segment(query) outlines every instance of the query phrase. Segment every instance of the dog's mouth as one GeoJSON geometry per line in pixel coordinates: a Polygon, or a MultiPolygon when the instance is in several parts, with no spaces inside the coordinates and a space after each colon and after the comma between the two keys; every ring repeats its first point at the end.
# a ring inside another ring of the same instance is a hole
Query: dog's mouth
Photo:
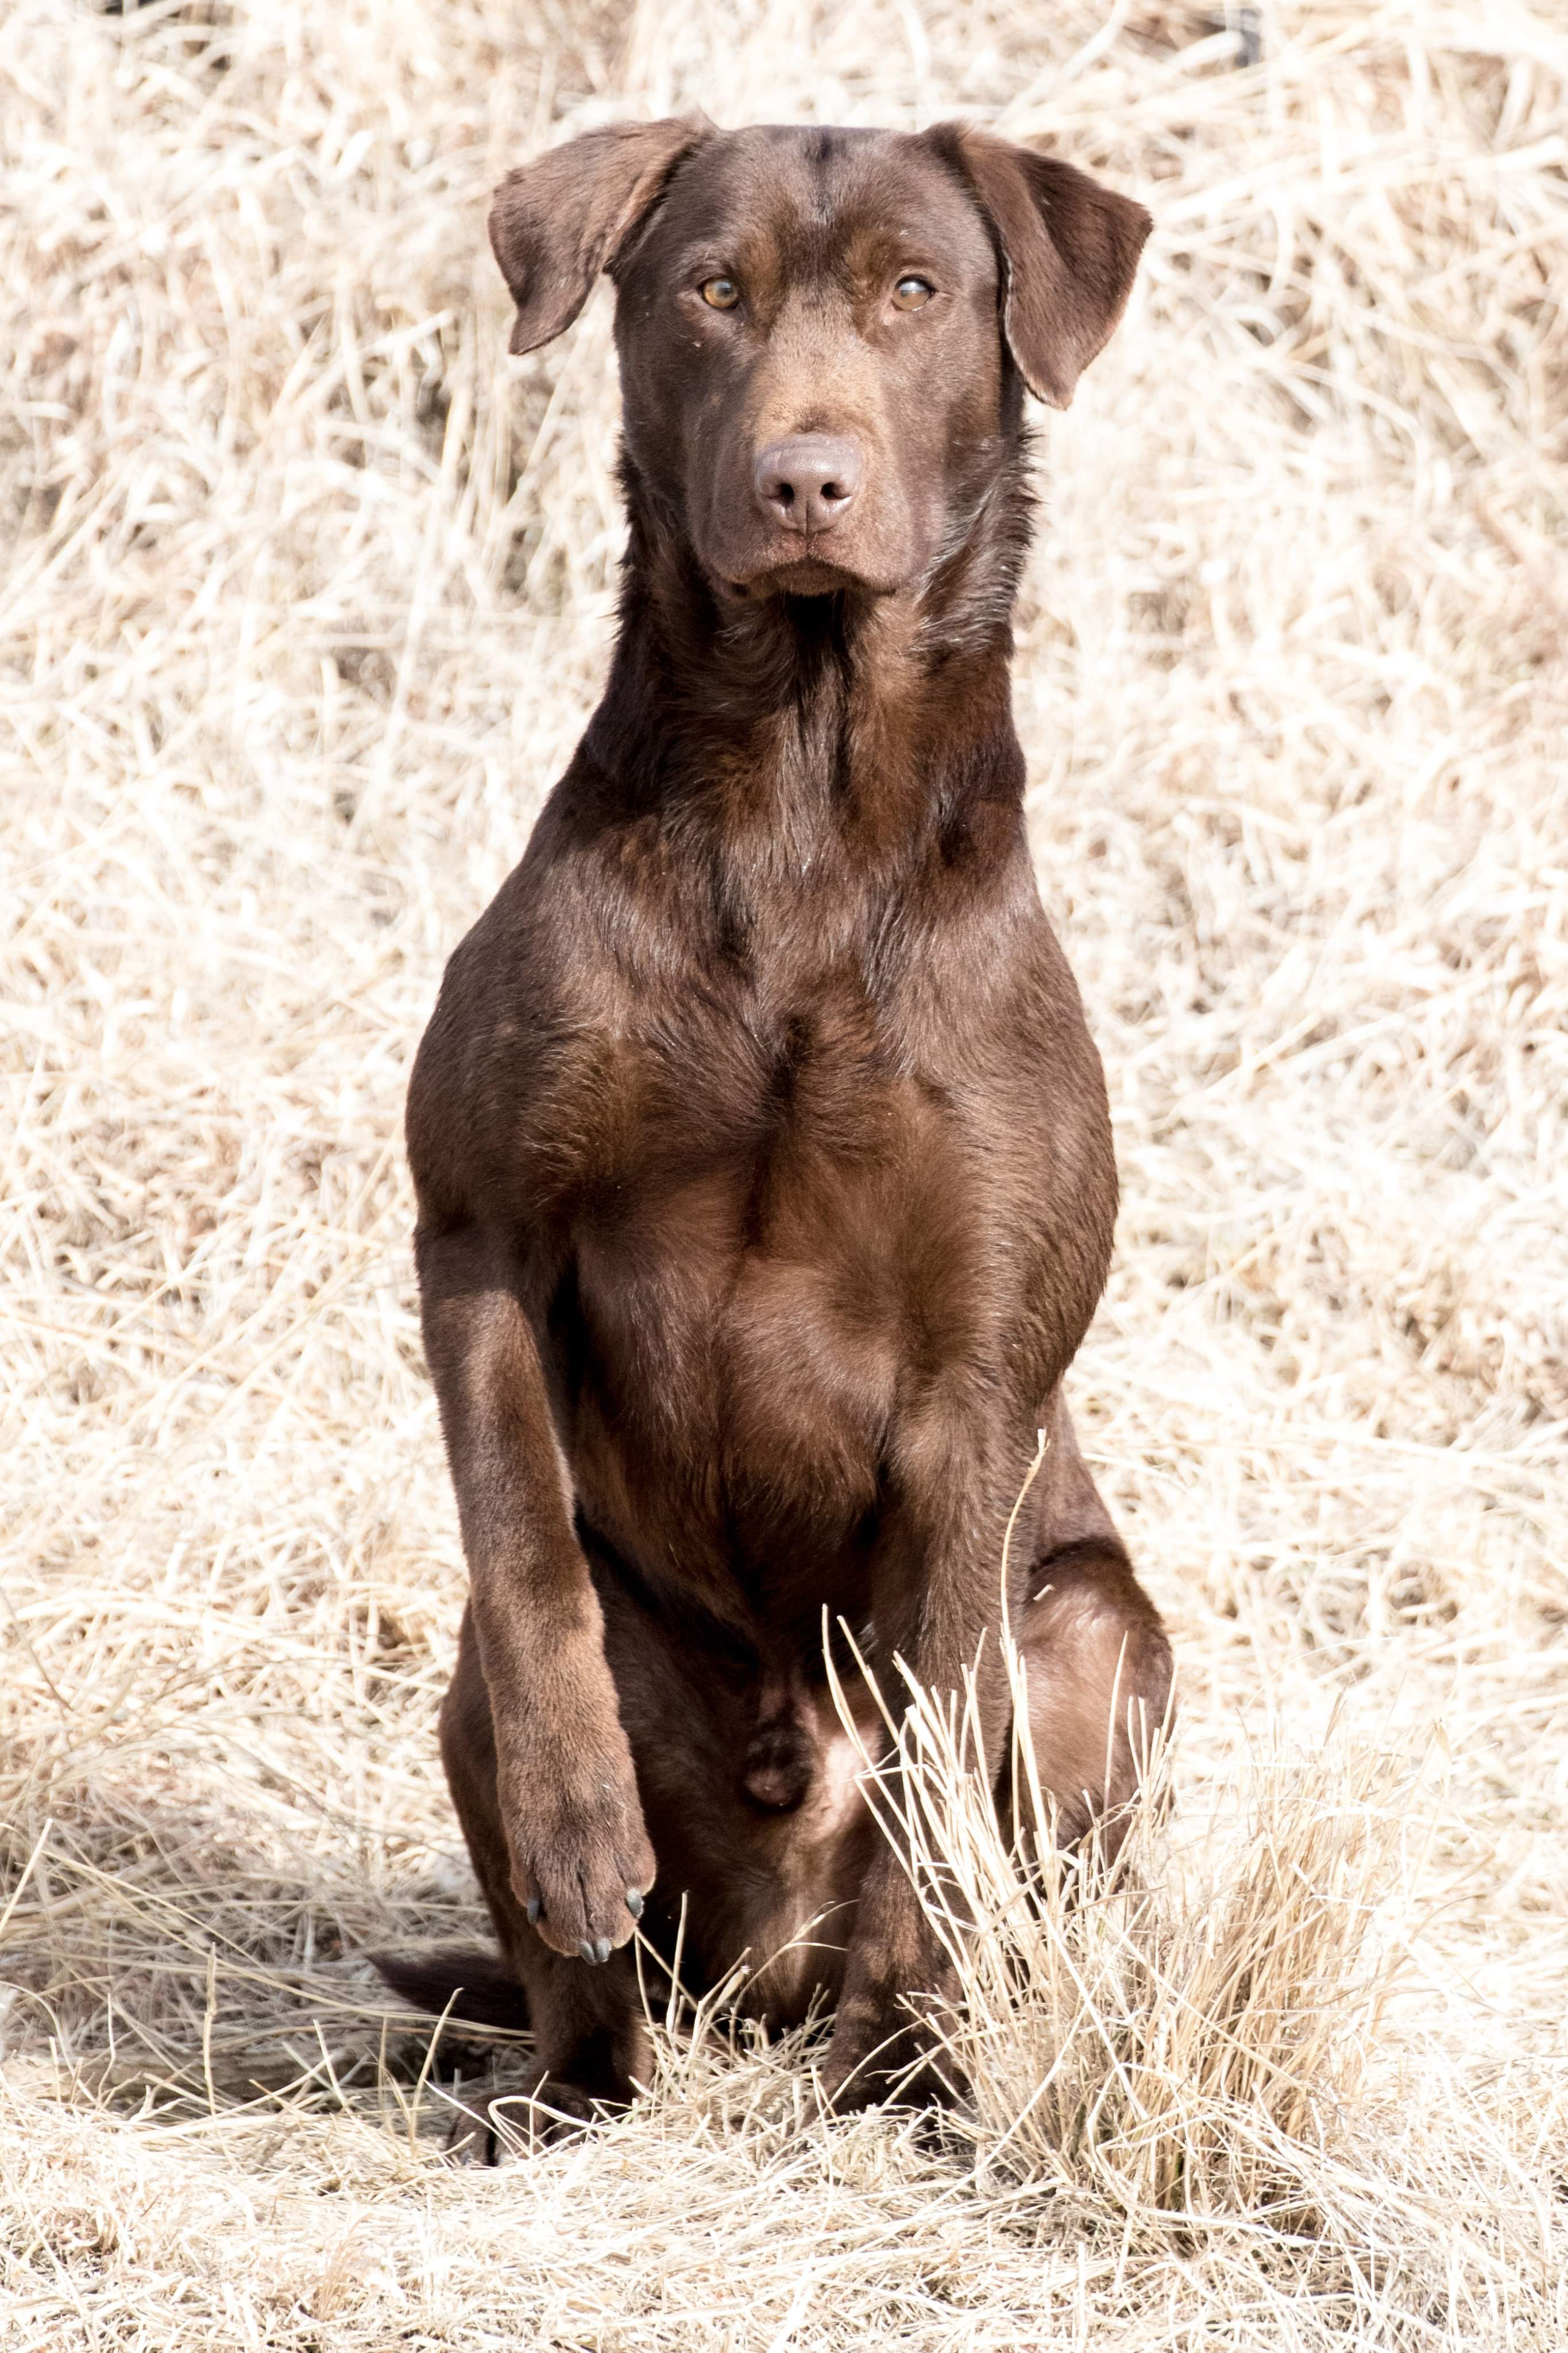
{"type": "Polygon", "coordinates": [[[852,562],[829,561],[826,554],[815,552],[760,565],[742,573],[723,569],[720,574],[729,593],[739,599],[759,602],[774,597],[820,597],[849,592],[872,597],[894,594],[907,585],[903,577],[890,577],[852,562]]]}
{"type": "Polygon", "coordinates": [[[729,583],[736,596],[753,599],[774,596],[819,596],[836,593],[851,585],[862,585],[856,573],[816,556],[805,556],[759,570],[744,579],[729,583]]]}

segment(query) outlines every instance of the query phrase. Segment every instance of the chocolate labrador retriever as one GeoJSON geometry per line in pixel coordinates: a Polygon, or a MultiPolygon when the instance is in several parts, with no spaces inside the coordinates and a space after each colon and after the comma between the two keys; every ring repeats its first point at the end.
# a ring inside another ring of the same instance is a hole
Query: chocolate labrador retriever
{"type": "Polygon", "coordinates": [[[1026,1660],[1033,1742],[1062,1839],[1124,1806],[1137,1783],[1139,1731],[1166,1709],[1170,1651],[1077,1449],[1060,1387],[1106,1280],[1117,1187],[1101,1069],[1031,871],[1010,694],[1011,607],[1031,524],[1023,390],[1062,406],[1121,316],[1150,221],[1141,207],[1061,162],[955,123],[912,135],[668,121],[595,130],[506,179],[490,236],[517,308],[513,353],[560,335],[605,269],[616,284],[629,542],[608,687],[517,869],[452,957],[413,1076],[407,1115],[423,1316],[472,1587],[440,1732],[448,1782],[503,1954],[381,1960],[390,1983],[425,2007],[532,2025],[537,2054],[522,2090],[559,2114],[626,2097],[646,2064],[633,1926],[668,1956],[684,1911],[684,1982],[710,1986],[745,1953],[758,1965],[742,2000],[778,2022],[837,2003],[820,2080],[830,2100],[878,2098],[921,2065],[910,1997],[942,1992],[944,1970],[905,1868],[868,1814],[824,1670],[824,1622],[850,1626],[890,1698],[903,1664],[930,1689],[953,1691],[975,1662],[985,1756],[1007,1755],[1010,1697],[997,1641],[1005,1530],[1044,1427],[1049,1447],[1011,1542],[1010,1622],[1026,1660]]]}

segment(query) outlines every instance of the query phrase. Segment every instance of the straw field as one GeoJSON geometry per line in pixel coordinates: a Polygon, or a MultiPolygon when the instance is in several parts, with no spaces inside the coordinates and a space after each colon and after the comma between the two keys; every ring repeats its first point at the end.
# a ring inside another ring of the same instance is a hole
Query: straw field
{"type": "Polygon", "coordinates": [[[1568,21],[1558,0],[1283,0],[1247,11],[1152,0],[164,0],[108,15],[68,0],[0,7],[0,2343],[6,2350],[548,2347],[710,2353],[840,2348],[1533,2348],[1568,2345],[1568,21]],[[464,1579],[415,1308],[400,1102],[445,956],[517,857],[604,672],[619,542],[606,292],[557,346],[510,367],[484,203],[502,170],[576,124],[701,105],[714,117],[921,123],[957,111],[1058,149],[1148,202],[1158,226],[1127,322],[1065,416],[1040,418],[1041,528],[1021,610],[1016,692],[1039,871],[1107,1060],[1125,1193],[1114,1279],[1071,1389],[1087,1448],[1177,1641],[1183,1698],[1173,1814],[1140,1825],[1135,1875],[1081,1902],[1049,1872],[1025,1894],[932,1710],[914,1721],[931,1902],[959,1883],[985,1931],[963,1947],[973,2105],[942,2137],[889,2114],[823,2121],[802,2041],[771,2051],[672,2003],[647,2100],[589,2138],[486,2171],[447,2160],[441,2125],[487,2057],[390,2016],[360,1957],[374,1942],[473,1936],[481,1925],[434,1743],[464,1579]]]}

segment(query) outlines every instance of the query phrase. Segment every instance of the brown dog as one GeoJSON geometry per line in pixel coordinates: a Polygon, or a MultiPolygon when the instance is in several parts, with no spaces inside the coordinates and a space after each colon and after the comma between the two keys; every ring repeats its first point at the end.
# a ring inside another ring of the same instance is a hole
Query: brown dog
{"type": "Polygon", "coordinates": [[[1009,707],[1010,612],[1029,526],[1023,387],[1063,406],[1124,308],[1149,218],[1066,164],[954,124],[914,135],[661,122],[595,131],[508,177],[491,213],[491,239],[518,307],[513,352],[560,334],[605,269],[616,281],[629,531],[619,634],[606,692],[518,869],[452,958],[415,1071],[407,1111],[423,1312],[472,1587],[441,1731],[448,1781],[504,1955],[383,1963],[388,1979],[423,2005],[532,2025],[539,2058],[526,2086],[556,2109],[626,2096],[645,2065],[632,1926],[668,1952],[685,1900],[688,1987],[816,1932],[752,1980],[758,2013],[797,2020],[818,1989],[838,2006],[822,2076],[830,2098],[872,2097],[918,2054],[906,1996],[942,1989],[940,1959],[899,1856],[869,1822],[824,1678],[823,1613],[858,1627],[890,1694],[899,1658],[929,1687],[952,1691],[978,1655],[985,1754],[1006,1754],[1009,1693],[995,1640],[1004,1531],[1044,1425],[1053,1441],[1012,1541],[1011,1621],[1028,1662],[1033,1739],[1063,1835],[1126,1803],[1138,1772],[1129,1725],[1162,1716],[1171,1683],[1168,1644],[1076,1449],[1060,1387],[1106,1279],[1117,1193],[1103,1080],[1073,982],[1038,902],[1021,816],[1025,768],[1009,707]]]}

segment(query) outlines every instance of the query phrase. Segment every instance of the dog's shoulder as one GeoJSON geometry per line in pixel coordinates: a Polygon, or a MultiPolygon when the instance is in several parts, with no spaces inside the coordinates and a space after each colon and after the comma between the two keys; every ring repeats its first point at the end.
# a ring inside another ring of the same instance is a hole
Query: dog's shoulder
{"type": "Polygon", "coordinates": [[[575,1163],[593,1155],[587,1112],[605,1096],[607,1072],[627,1031],[647,1010],[650,965],[671,958],[680,928],[658,922],[657,877],[669,855],[657,828],[587,807],[570,771],[541,810],[522,859],[450,956],[411,1077],[405,1122],[410,1161],[420,1199],[469,1198],[490,1167],[539,1201],[558,1190],[575,1163]]]}

